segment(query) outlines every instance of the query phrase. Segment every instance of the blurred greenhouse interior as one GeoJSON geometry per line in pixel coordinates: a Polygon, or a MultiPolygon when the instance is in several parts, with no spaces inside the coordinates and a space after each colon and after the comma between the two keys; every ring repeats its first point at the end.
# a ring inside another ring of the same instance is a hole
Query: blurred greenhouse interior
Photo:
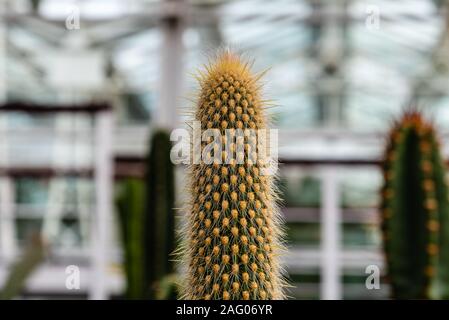
{"type": "MultiPolygon", "coordinates": [[[[287,292],[291,299],[383,299],[389,297],[390,289],[384,277],[385,270],[377,206],[383,179],[379,166],[384,151],[385,137],[393,121],[407,105],[419,105],[436,124],[441,137],[444,157],[448,158],[449,116],[449,14],[446,0],[159,0],[0,0],[0,223],[0,289],[7,284],[9,275],[16,269],[27,275],[27,268],[16,263],[31,254],[31,273],[24,279],[19,275],[15,283],[24,282],[16,297],[28,299],[111,299],[124,297],[126,285],[120,221],[116,204],[117,189],[130,179],[144,182],[146,161],[151,135],[157,128],[173,129],[185,126],[186,110],[193,105],[189,100],[197,85],[193,75],[218,48],[229,47],[254,60],[254,71],[268,70],[264,78],[264,95],[275,102],[273,127],[279,129],[280,184],[283,200],[282,213],[286,221],[288,252],[283,258],[291,285],[287,292]],[[380,290],[366,288],[367,266],[378,266],[381,273],[380,290]],[[68,266],[79,267],[80,286],[67,286],[68,266]],[[35,238],[42,235],[45,248],[35,238]]],[[[181,208],[185,199],[185,166],[175,167],[175,208],[181,208]]]]}

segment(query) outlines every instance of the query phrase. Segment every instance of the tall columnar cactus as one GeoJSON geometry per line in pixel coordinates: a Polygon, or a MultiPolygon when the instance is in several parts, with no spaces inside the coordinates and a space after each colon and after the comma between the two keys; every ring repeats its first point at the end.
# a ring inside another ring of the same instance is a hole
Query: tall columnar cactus
{"type": "Polygon", "coordinates": [[[125,181],[122,192],[118,200],[118,204],[123,232],[126,271],[128,288],[127,297],[131,299],[157,299],[161,280],[173,272],[173,259],[172,254],[175,248],[174,180],[173,164],[170,160],[171,143],[167,132],[161,130],[154,133],[152,137],[145,182],[140,179],[132,178],[125,181]]]}
{"type": "Polygon", "coordinates": [[[423,299],[448,297],[449,291],[449,207],[447,189],[445,182],[445,169],[440,155],[439,146],[433,126],[425,120],[418,111],[406,112],[401,119],[395,124],[390,134],[383,167],[384,179],[381,208],[382,214],[382,226],[388,274],[392,288],[393,297],[401,299],[423,299]]]}
{"type": "MultiPolygon", "coordinates": [[[[251,162],[250,153],[257,151],[249,145],[250,138],[245,136],[243,152],[233,156],[225,151],[215,150],[223,160],[208,164],[204,160],[198,164],[193,164],[190,169],[191,200],[188,210],[188,221],[185,234],[187,241],[184,253],[187,261],[187,273],[183,290],[183,297],[189,299],[283,299],[283,282],[278,260],[278,254],[282,247],[279,217],[276,204],[277,199],[272,176],[262,174],[264,164],[260,161],[251,162]],[[232,162],[224,160],[233,157],[232,162]]],[[[198,77],[200,88],[194,120],[200,121],[202,132],[207,129],[218,129],[221,134],[222,144],[228,143],[225,129],[265,129],[267,121],[264,105],[260,91],[259,75],[252,74],[247,63],[243,62],[240,57],[228,51],[223,53],[198,77]]],[[[201,143],[201,154],[205,149],[208,141],[201,143]]]]}
{"type": "Polygon", "coordinates": [[[156,299],[156,287],[158,282],[165,276],[173,272],[174,266],[172,253],[175,249],[175,222],[174,201],[175,197],[174,182],[174,168],[170,158],[171,143],[169,134],[163,130],[158,130],[153,135],[151,143],[151,150],[148,159],[148,165],[146,178],[147,186],[146,208],[147,214],[145,221],[145,245],[146,249],[145,260],[145,283],[149,285],[148,297],[152,299],[156,299]]]}

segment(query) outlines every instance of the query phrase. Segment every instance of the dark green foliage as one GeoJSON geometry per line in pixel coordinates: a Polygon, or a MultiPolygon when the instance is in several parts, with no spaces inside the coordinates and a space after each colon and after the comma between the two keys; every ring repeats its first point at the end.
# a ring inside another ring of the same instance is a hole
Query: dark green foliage
{"type": "Polygon", "coordinates": [[[173,165],[170,159],[171,144],[168,133],[158,130],[153,136],[151,142],[151,149],[147,162],[147,171],[144,182],[140,179],[132,178],[125,181],[118,203],[122,224],[124,240],[126,273],[128,282],[127,297],[131,299],[158,299],[157,292],[161,279],[173,272],[173,264],[171,255],[175,248],[174,178],[173,165]]]}
{"type": "Polygon", "coordinates": [[[434,129],[430,124],[426,122],[418,112],[408,112],[395,126],[391,132],[383,166],[383,170],[385,182],[382,191],[382,227],[389,280],[392,286],[393,297],[400,299],[418,299],[441,298],[448,295],[448,256],[449,242],[447,236],[449,206],[446,183],[444,179],[445,171],[434,129]]]}

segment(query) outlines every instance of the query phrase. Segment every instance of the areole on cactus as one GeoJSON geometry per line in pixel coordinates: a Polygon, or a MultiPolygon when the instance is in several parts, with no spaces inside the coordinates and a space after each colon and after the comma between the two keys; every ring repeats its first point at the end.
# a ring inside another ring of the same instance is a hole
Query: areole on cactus
{"type": "Polygon", "coordinates": [[[384,184],[382,191],[381,209],[382,213],[382,227],[388,274],[392,288],[393,297],[403,299],[419,299],[448,297],[449,261],[448,222],[449,206],[444,165],[442,160],[434,127],[417,111],[409,111],[404,114],[391,130],[383,164],[384,184]]]}
{"type": "MultiPolygon", "coordinates": [[[[260,161],[251,161],[249,155],[256,151],[250,141],[251,137],[245,135],[242,153],[236,152],[236,158],[244,161],[237,161],[233,158],[229,163],[223,160],[231,155],[219,150],[223,162],[193,164],[190,168],[190,188],[191,200],[188,206],[188,220],[184,233],[185,243],[183,249],[184,259],[187,263],[187,268],[182,297],[188,299],[280,299],[284,298],[282,273],[278,260],[282,247],[280,221],[277,206],[277,195],[272,176],[261,174],[265,164],[260,161]]],[[[260,75],[252,74],[249,63],[243,62],[241,57],[229,51],[223,51],[198,77],[200,87],[194,119],[201,122],[201,130],[218,129],[223,143],[229,142],[224,131],[232,129],[265,129],[267,125],[267,117],[264,102],[261,97],[260,75]]],[[[201,153],[208,142],[201,142],[201,153]]],[[[232,152],[236,150],[234,144],[232,152]]]]}

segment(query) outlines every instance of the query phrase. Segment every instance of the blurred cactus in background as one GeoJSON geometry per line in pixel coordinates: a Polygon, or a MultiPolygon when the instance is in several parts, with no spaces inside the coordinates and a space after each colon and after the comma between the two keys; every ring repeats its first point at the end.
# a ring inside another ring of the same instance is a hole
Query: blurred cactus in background
{"type": "Polygon", "coordinates": [[[145,298],[146,288],[144,280],[145,267],[144,264],[144,252],[145,248],[144,237],[144,226],[143,222],[145,218],[144,212],[145,204],[145,187],[142,180],[135,178],[129,178],[120,185],[121,188],[117,203],[122,231],[126,278],[127,287],[126,296],[129,299],[141,299],[145,298]]]}
{"type": "Polygon", "coordinates": [[[396,123],[390,133],[383,166],[384,182],[381,205],[384,248],[386,256],[388,277],[391,285],[393,298],[404,299],[422,299],[445,298],[449,297],[449,229],[449,207],[447,189],[445,182],[445,168],[442,160],[434,127],[417,111],[409,111],[396,123]]]}
{"type": "Polygon", "coordinates": [[[168,133],[161,131],[156,131],[153,136],[151,142],[151,150],[149,156],[145,183],[138,179],[128,179],[123,185],[118,201],[118,206],[120,213],[124,244],[128,288],[126,296],[130,299],[156,299],[159,286],[158,282],[173,271],[173,264],[171,255],[175,248],[174,182],[174,172],[170,157],[171,144],[168,133]]]}
{"type": "Polygon", "coordinates": [[[32,234],[22,256],[11,266],[10,271],[3,288],[0,292],[0,300],[7,300],[15,298],[20,294],[24,287],[28,278],[42,262],[45,256],[45,247],[40,234],[32,234]]]}
{"type": "Polygon", "coordinates": [[[149,298],[155,299],[157,282],[167,275],[173,272],[174,266],[172,254],[175,249],[175,216],[174,207],[175,203],[174,174],[174,167],[170,159],[171,143],[169,134],[162,130],[158,130],[153,135],[151,143],[151,150],[147,160],[148,162],[146,178],[147,188],[146,202],[145,237],[146,250],[145,251],[145,262],[146,266],[145,283],[150,284],[149,293],[149,298]]]}
{"type": "MultiPolygon", "coordinates": [[[[236,158],[243,160],[241,165],[234,159],[227,161],[232,155],[220,150],[217,156],[223,159],[210,164],[204,163],[192,165],[190,173],[191,182],[191,200],[185,234],[186,243],[183,249],[188,270],[183,287],[182,297],[189,299],[283,299],[283,282],[278,261],[278,255],[282,246],[279,216],[276,203],[277,198],[272,177],[261,173],[264,167],[257,154],[258,160],[253,163],[250,156],[257,152],[251,136],[245,136],[243,140],[237,142],[231,152],[237,151],[236,158]],[[239,152],[238,143],[242,146],[239,152]],[[230,164],[220,164],[225,161],[230,164]]],[[[194,120],[200,121],[202,130],[215,129],[220,132],[221,144],[226,144],[226,129],[265,129],[267,121],[264,106],[265,102],[261,99],[259,75],[252,75],[248,63],[243,62],[239,56],[226,51],[199,76],[200,91],[194,120]]],[[[207,142],[203,142],[198,153],[203,153],[207,142]]]]}
{"type": "Polygon", "coordinates": [[[179,281],[180,281],[178,274],[174,273],[165,276],[161,279],[158,281],[156,291],[155,298],[158,300],[176,300],[178,296],[180,287],[179,281]]]}
{"type": "Polygon", "coordinates": [[[42,1],[38,0],[30,0],[31,4],[31,7],[34,13],[37,13],[39,9],[41,3],[40,2],[42,1]]]}

